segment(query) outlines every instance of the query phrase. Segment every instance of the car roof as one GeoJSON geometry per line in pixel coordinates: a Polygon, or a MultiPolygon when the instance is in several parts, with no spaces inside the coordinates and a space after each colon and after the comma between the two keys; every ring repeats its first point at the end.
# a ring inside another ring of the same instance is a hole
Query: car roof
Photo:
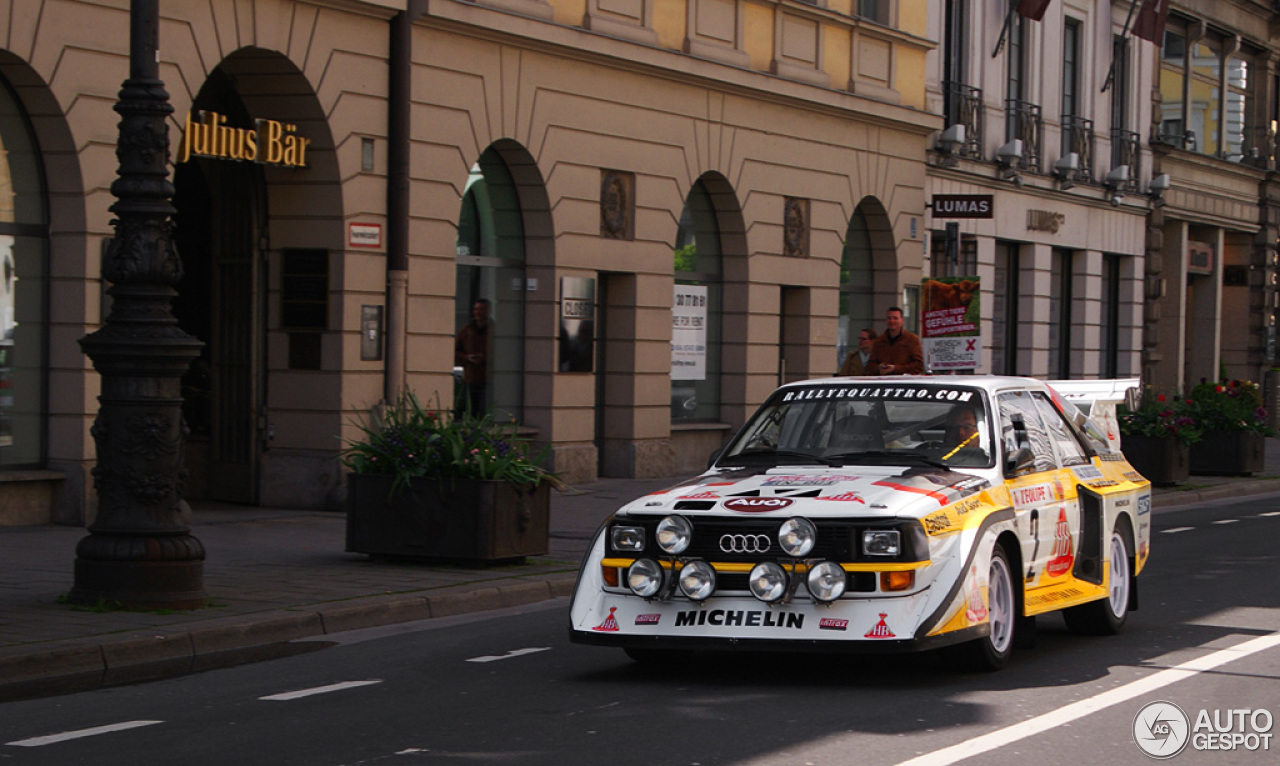
{"type": "Polygon", "coordinates": [[[1048,387],[1045,381],[1027,377],[992,375],[967,375],[963,376],[947,375],[934,376],[928,375],[911,376],[825,377],[791,382],[779,387],[779,389],[834,384],[847,385],[852,384],[883,385],[920,385],[934,387],[946,387],[963,386],[983,389],[989,391],[1006,390],[1012,388],[1025,388],[1044,390],[1048,387]]]}

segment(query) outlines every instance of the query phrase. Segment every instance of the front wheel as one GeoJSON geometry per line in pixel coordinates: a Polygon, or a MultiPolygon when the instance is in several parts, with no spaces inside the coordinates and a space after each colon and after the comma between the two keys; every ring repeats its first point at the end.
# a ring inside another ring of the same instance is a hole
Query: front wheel
{"type": "Polygon", "coordinates": [[[983,671],[993,671],[1001,669],[1006,663],[1013,650],[1017,611],[1011,565],[1003,547],[997,544],[993,550],[989,571],[988,610],[989,634],[979,639],[950,647],[951,659],[966,668],[983,671]]]}
{"type": "Polygon", "coordinates": [[[1119,633],[1127,619],[1131,592],[1131,563],[1129,547],[1125,536],[1118,527],[1111,536],[1108,552],[1109,582],[1107,598],[1070,608],[1063,612],[1068,629],[1075,633],[1094,635],[1113,635],[1119,633]]]}

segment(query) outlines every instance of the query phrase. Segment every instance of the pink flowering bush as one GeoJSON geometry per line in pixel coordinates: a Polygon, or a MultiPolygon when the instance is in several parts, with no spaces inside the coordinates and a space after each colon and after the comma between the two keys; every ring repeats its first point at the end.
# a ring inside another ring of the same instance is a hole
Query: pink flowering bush
{"type": "Polygon", "coordinates": [[[1267,414],[1259,388],[1256,383],[1234,379],[1212,382],[1202,379],[1201,383],[1193,387],[1187,402],[1187,408],[1199,422],[1202,431],[1251,431],[1271,436],[1276,432],[1265,424],[1267,414]]]}
{"type": "Polygon", "coordinates": [[[1123,406],[1119,406],[1117,414],[1122,436],[1137,435],[1160,438],[1175,438],[1189,446],[1201,439],[1203,429],[1191,406],[1191,400],[1146,391],[1138,409],[1131,411],[1123,406]]]}

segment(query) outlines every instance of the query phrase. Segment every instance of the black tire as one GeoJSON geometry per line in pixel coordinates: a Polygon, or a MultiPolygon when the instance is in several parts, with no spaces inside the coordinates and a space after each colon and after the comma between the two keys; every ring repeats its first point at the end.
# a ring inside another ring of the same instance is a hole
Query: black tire
{"type": "Polygon", "coordinates": [[[1014,648],[1018,613],[1012,570],[1008,556],[1001,545],[997,544],[993,550],[989,574],[988,603],[988,618],[991,630],[987,636],[948,648],[947,660],[965,669],[986,672],[991,672],[1001,669],[1007,662],[1014,648]]]}
{"type": "Polygon", "coordinates": [[[1121,631],[1127,619],[1132,588],[1132,558],[1127,536],[1118,526],[1112,533],[1108,547],[1109,585],[1107,598],[1063,610],[1063,615],[1069,630],[1074,633],[1088,635],[1115,635],[1121,631]]]}

